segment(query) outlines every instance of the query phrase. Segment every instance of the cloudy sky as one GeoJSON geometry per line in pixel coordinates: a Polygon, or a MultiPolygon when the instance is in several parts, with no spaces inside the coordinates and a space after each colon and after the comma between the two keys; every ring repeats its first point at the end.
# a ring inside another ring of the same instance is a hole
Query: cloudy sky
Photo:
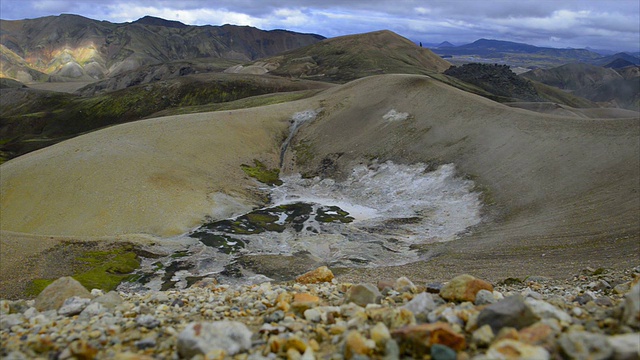
{"type": "Polygon", "coordinates": [[[247,25],[267,30],[280,29],[319,34],[328,37],[388,29],[417,42],[438,43],[446,40],[458,45],[484,38],[523,42],[539,46],[566,47],[640,51],[640,0],[229,0],[225,1],[183,0],[0,0],[0,19],[12,20],[70,13],[77,14],[94,19],[120,23],[135,20],[147,14],[193,25],[220,25],[224,24],[247,25]]]}

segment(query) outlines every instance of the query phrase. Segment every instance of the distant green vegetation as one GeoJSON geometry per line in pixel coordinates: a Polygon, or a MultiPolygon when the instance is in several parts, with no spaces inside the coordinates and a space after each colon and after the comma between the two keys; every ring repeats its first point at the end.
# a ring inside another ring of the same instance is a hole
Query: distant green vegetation
{"type": "Polygon", "coordinates": [[[280,185],[283,183],[279,178],[279,169],[268,169],[263,163],[256,159],[254,159],[254,166],[243,164],[241,166],[242,170],[249,176],[252,177],[261,182],[270,185],[280,185]]]}
{"type": "MultiPolygon", "coordinates": [[[[105,291],[113,290],[123,281],[128,280],[132,275],[130,274],[140,266],[140,261],[137,255],[133,250],[132,246],[126,246],[109,250],[99,251],[89,251],[82,253],[74,259],[77,270],[71,276],[82,284],[86,289],[101,289],[105,291]]],[[[30,296],[35,296],[40,293],[43,289],[56,279],[34,279],[25,292],[30,296]]]]}
{"type": "Polygon", "coordinates": [[[257,106],[300,99],[315,94],[317,90],[305,90],[314,87],[306,82],[276,78],[237,76],[214,76],[208,73],[209,77],[183,77],[169,81],[164,81],[135,86],[95,96],[86,97],[65,93],[27,89],[10,89],[15,93],[3,94],[4,100],[0,113],[0,157],[3,161],[67,139],[87,132],[113,125],[147,118],[164,110],[173,109],[169,114],[177,114],[257,106]],[[229,102],[266,94],[270,95],[234,104],[229,102]],[[296,91],[289,95],[288,91],[296,91]],[[221,104],[231,103],[227,106],[221,104]]]}

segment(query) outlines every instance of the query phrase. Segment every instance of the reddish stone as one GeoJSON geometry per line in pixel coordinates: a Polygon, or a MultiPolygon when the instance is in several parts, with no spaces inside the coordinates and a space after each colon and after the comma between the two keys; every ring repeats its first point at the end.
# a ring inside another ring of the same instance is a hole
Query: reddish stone
{"type": "Polygon", "coordinates": [[[462,302],[465,301],[474,302],[476,297],[477,292],[483,289],[493,292],[493,286],[487,282],[476,278],[470,275],[464,274],[454,278],[448,283],[444,285],[440,291],[440,295],[443,299],[451,301],[458,301],[462,302]]]}

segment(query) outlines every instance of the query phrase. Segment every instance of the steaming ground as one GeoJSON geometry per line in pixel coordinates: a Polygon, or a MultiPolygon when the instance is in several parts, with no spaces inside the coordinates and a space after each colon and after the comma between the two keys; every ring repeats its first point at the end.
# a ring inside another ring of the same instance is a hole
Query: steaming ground
{"type": "MultiPolygon", "coordinates": [[[[136,234],[155,242],[187,232],[209,215],[219,219],[238,215],[264,205],[267,192],[242,172],[240,164],[252,164],[255,158],[271,168],[278,166],[282,141],[287,137],[292,114],[312,109],[322,109],[315,120],[301,125],[282,158],[283,177],[299,174],[335,180],[335,184],[347,183],[355,168],[390,162],[408,167],[427,163],[430,169],[454,164],[457,174],[474,182],[475,193],[481,192],[483,221],[455,240],[424,245],[423,254],[431,260],[402,265],[340,271],[343,280],[356,280],[383,273],[391,278],[409,274],[422,279],[448,279],[454,274],[466,272],[494,281],[507,276],[563,276],[588,266],[622,268],[637,265],[637,255],[640,251],[640,122],[638,115],[591,113],[602,118],[564,117],[511,108],[453,88],[423,76],[387,75],[366,78],[323,91],[310,99],[258,108],[152,119],[114,127],[87,134],[10,161],[0,166],[0,224],[3,257],[1,291],[15,284],[18,264],[23,281],[48,274],[45,262],[25,268],[29,258],[46,258],[48,251],[25,246],[22,240],[29,237],[51,242],[62,236],[79,240],[98,237],[125,240],[136,234]],[[6,264],[6,249],[10,247],[15,257],[6,264]]],[[[290,274],[315,265],[313,258],[299,255],[275,259],[268,254],[253,257],[243,265],[249,269],[267,269],[272,273],[290,274]]]]}

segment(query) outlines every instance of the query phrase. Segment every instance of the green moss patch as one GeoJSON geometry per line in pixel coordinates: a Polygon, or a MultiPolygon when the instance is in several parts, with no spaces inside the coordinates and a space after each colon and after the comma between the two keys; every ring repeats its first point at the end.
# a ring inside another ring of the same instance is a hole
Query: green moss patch
{"type": "Polygon", "coordinates": [[[241,166],[242,170],[249,176],[263,183],[270,185],[280,185],[283,183],[279,178],[279,169],[268,169],[263,163],[256,159],[254,159],[254,166],[243,164],[241,166]]]}
{"type": "MultiPolygon", "coordinates": [[[[98,250],[82,252],[73,259],[73,265],[74,273],[70,275],[81,283],[86,289],[101,289],[105,291],[110,291],[115,289],[121,282],[129,279],[133,271],[140,267],[140,261],[132,246],[126,246],[105,250],[98,250]]],[[[50,279],[43,278],[39,279],[34,279],[27,287],[25,291],[28,296],[36,296],[47,286],[56,279],[50,279]]]]}

